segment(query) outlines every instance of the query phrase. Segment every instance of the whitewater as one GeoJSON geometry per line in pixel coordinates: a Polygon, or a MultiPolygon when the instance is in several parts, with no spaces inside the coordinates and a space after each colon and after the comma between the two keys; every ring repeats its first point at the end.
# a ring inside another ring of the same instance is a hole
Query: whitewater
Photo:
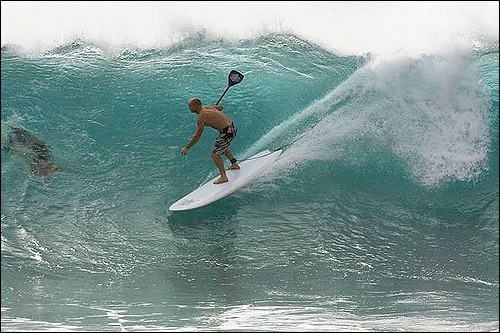
{"type": "Polygon", "coordinates": [[[1,245],[2,331],[499,331],[499,111],[498,2],[1,2],[1,245]],[[209,154],[218,133],[208,128],[186,157],[180,151],[196,132],[196,119],[186,104],[195,95],[206,104],[214,104],[226,87],[228,73],[233,69],[245,74],[245,80],[230,89],[220,103],[239,129],[230,151],[241,161],[262,150],[286,147],[280,158],[261,177],[227,198],[191,212],[170,212],[168,206],[218,174],[209,154]],[[14,129],[24,129],[50,148],[50,162],[62,168],[49,175],[36,173],[32,163],[47,159],[26,145],[11,146],[14,129]]]}

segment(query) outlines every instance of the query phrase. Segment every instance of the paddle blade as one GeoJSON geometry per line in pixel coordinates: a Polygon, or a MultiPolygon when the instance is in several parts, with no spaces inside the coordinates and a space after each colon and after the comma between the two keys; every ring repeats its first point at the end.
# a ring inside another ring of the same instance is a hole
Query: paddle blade
{"type": "Polygon", "coordinates": [[[244,75],[235,70],[231,70],[230,74],[229,72],[228,82],[229,80],[228,86],[230,87],[239,83],[243,80],[244,76],[244,75]]]}

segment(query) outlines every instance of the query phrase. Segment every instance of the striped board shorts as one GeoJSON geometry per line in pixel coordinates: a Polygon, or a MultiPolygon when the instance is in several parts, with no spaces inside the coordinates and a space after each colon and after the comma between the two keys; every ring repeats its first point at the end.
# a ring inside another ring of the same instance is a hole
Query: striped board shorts
{"type": "Polygon", "coordinates": [[[227,150],[232,140],[236,137],[237,131],[236,126],[235,128],[234,123],[232,123],[232,124],[222,130],[216,139],[214,145],[214,149],[212,152],[220,156],[221,155],[227,150]]]}

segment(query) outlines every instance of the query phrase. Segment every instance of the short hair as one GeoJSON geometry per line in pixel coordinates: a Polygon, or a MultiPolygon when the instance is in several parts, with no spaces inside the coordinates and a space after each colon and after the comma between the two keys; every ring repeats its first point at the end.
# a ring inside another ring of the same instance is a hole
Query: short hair
{"type": "Polygon", "coordinates": [[[195,97],[193,98],[191,98],[188,103],[190,104],[192,103],[196,105],[201,106],[201,100],[199,98],[195,97]]]}

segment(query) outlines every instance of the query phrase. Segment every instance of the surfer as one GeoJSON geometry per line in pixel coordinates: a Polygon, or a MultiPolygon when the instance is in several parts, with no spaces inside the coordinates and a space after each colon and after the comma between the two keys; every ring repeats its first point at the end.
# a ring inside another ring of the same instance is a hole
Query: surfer
{"type": "Polygon", "coordinates": [[[216,105],[202,106],[200,98],[193,98],[189,100],[188,105],[191,111],[198,114],[197,125],[197,130],[193,138],[187,145],[182,148],[182,154],[186,155],[188,151],[200,138],[205,125],[209,126],[219,131],[219,134],[214,143],[214,148],[211,153],[211,157],[219,170],[220,174],[220,178],[213,182],[216,184],[220,184],[228,181],[228,180],[221,156],[223,154],[228,158],[232,165],[227,170],[239,169],[240,167],[228,148],[231,142],[236,136],[237,130],[234,124],[230,118],[222,112],[223,106],[216,105]]]}
{"type": "Polygon", "coordinates": [[[24,129],[16,127],[12,127],[8,133],[5,145],[1,147],[11,153],[18,153],[30,158],[29,163],[29,167],[34,174],[45,176],[50,176],[55,172],[61,168],[52,162],[52,152],[46,144],[34,135],[24,129]]]}

